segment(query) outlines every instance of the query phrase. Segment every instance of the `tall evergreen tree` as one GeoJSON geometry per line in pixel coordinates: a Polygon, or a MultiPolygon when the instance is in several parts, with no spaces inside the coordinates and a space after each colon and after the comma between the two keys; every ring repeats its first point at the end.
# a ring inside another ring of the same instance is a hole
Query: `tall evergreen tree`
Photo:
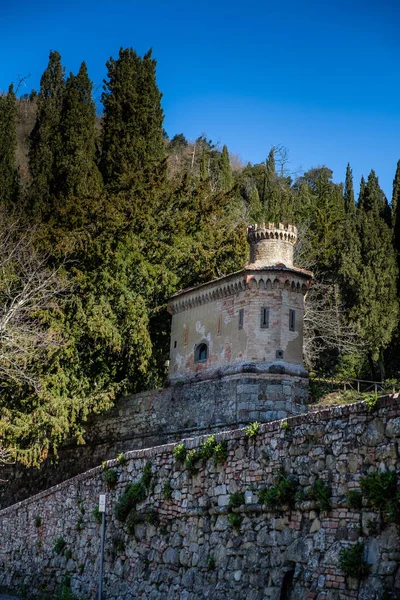
{"type": "Polygon", "coordinates": [[[220,189],[224,190],[228,190],[232,188],[234,183],[234,180],[230,163],[229,155],[228,150],[226,145],[224,145],[222,151],[220,159],[220,189]]]}
{"type": "Polygon", "coordinates": [[[357,205],[359,209],[364,209],[366,192],[366,183],[363,175],[360,181],[360,187],[357,205]]]}
{"type": "Polygon", "coordinates": [[[11,85],[7,94],[0,95],[0,204],[4,206],[10,206],[17,200],[18,194],[18,175],[16,163],[16,150],[17,146],[16,133],[16,124],[17,114],[16,97],[14,92],[13,85],[11,85]]]}
{"type": "Polygon", "coordinates": [[[115,190],[127,189],[159,176],[163,177],[165,173],[164,161],[166,153],[165,141],[163,134],[163,112],[161,106],[161,95],[156,82],[156,62],[152,57],[151,50],[141,58],[132,48],[124,49],[120,48],[118,60],[111,59],[107,62],[108,80],[104,82],[104,91],[102,95],[104,110],[100,167],[105,184],[115,190]]]}
{"type": "Polygon", "coordinates": [[[370,212],[377,216],[382,217],[390,225],[390,212],[388,203],[384,193],[380,187],[379,182],[374,170],[371,170],[365,187],[365,191],[363,201],[363,208],[366,212],[370,212]]]}
{"type": "Polygon", "coordinates": [[[38,105],[36,121],[30,136],[29,163],[32,182],[30,193],[30,200],[33,213],[45,217],[51,213],[51,197],[54,191],[55,179],[55,167],[56,157],[61,153],[61,139],[59,126],[60,122],[64,90],[64,68],[62,67],[60,53],[51,50],[48,65],[42,76],[40,91],[38,95],[38,105]]]}
{"type": "Polygon", "coordinates": [[[346,213],[350,215],[354,215],[356,206],[355,205],[354,189],[353,184],[353,179],[352,170],[349,162],[347,165],[344,192],[344,204],[346,213]]]}
{"type": "Polygon", "coordinates": [[[400,267],[400,160],[398,160],[397,167],[395,177],[393,183],[392,208],[392,220],[394,231],[394,244],[398,259],[399,269],[400,267]]]}
{"type": "Polygon", "coordinates": [[[101,177],[95,162],[96,154],[96,110],[94,101],[92,97],[92,83],[88,76],[86,64],[83,62],[77,75],[70,74],[66,82],[59,125],[60,137],[60,147],[55,157],[55,176],[54,191],[59,196],[80,198],[89,196],[98,193],[100,188],[101,177]]]}
{"type": "Polygon", "coordinates": [[[254,186],[251,191],[250,195],[249,206],[249,218],[251,223],[260,223],[263,219],[263,211],[259,195],[258,190],[256,186],[254,186]]]}

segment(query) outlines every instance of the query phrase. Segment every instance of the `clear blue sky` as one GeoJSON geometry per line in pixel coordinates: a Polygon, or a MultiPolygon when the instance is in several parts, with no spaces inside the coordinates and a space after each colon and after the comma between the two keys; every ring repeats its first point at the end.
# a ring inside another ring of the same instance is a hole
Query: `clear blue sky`
{"type": "Polygon", "coordinates": [[[204,132],[216,142],[226,143],[230,151],[239,154],[244,161],[262,162],[272,145],[281,144],[289,148],[292,170],[324,164],[333,169],[335,181],[343,181],[347,161],[351,163],[357,188],[361,175],[375,168],[386,195],[391,198],[392,181],[400,151],[400,3],[396,0],[319,0],[275,2],[268,0],[221,0],[194,2],[179,0],[52,0],[0,0],[0,89],[5,89],[21,75],[31,74],[24,91],[39,87],[40,76],[46,66],[50,48],[59,51],[67,71],[77,71],[82,60],[86,61],[99,100],[106,59],[117,55],[120,47],[131,46],[142,54],[151,46],[158,63],[158,84],[164,95],[165,127],[170,136],[182,132],[191,140],[204,132]]]}

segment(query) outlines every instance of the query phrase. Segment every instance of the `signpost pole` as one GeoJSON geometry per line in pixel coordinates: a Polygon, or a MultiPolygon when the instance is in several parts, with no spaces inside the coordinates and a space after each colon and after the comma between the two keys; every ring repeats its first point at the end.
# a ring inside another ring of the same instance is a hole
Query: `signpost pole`
{"type": "Polygon", "coordinates": [[[98,596],[98,600],[102,600],[103,592],[103,570],[104,556],[105,534],[105,513],[106,495],[102,493],[99,498],[99,511],[102,515],[101,532],[101,543],[100,562],[99,583],[98,596]]]}

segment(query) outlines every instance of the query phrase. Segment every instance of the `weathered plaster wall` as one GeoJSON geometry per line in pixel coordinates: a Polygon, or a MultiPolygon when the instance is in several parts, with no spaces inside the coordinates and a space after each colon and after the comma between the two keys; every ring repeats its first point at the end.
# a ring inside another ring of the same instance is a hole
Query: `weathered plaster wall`
{"type": "Polygon", "coordinates": [[[103,415],[94,417],[88,424],[85,439],[87,444],[78,446],[74,443],[66,444],[60,449],[58,464],[45,463],[40,470],[19,468],[2,469],[2,479],[8,479],[8,483],[0,483],[0,507],[4,507],[85,471],[128,450],[149,447],[177,440],[188,436],[234,428],[256,420],[262,422],[283,418],[290,414],[298,414],[306,410],[308,380],[303,370],[292,365],[282,363],[278,365],[265,365],[261,368],[241,366],[248,373],[236,373],[234,366],[222,377],[143,393],[121,399],[114,408],[103,415]]]}
{"type": "MultiPolygon", "coordinates": [[[[298,416],[288,419],[289,429],[282,428],[280,422],[265,423],[254,440],[247,440],[243,429],[216,434],[217,441],[227,440],[228,456],[225,464],[216,466],[212,459],[201,465],[195,476],[173,458],[173,444],[129,453],[125,465],[108,464],[119,473],[116,488],[110,492],[107,513],[105,588],[107,600],[201,600],[206,598],[214,600],[280,600],[286,572],[294,571],[293,585],[284,598],[292,600],[380,600],[386,590],[400,591],[400,535],[394,525],[382,525],[373,536],[367,524],[370,519],[380,520],[380,516],[364,506],[362,511],[349,510],[345,499],[349,490],[359,489],[360,478],[375,469],[400,471],[399,451],[400,435],[400,404],[398,396],[381,400],[371,413],[363,403],[298,416]],[[255,502],[237,509],[244,521],[236,532],[228,522],[228,502],[233,491],[254,492],[272,484],[280,467],[297,476],[300,488],[305,491],[318,477],[330,485],[332,509],[323,513],[311,502],[298,502],[292,511],[285,509],[272,513],[255,502]],[[148,460],[152,465],[153,478],[146,498],[136,509],[144,521],[136,525],[133,534],[129,534],[115,516],[115,506],[127,483],[138,481],[148,460]],[[360,540],[365,544],[372,573],[361,583],[344,577],[338,566],[339,551],[360,540]],[[164,491],[167,480],[172,488],[171,498],[167,499],[164,491]],[[155,513],[160,521],[155,525],[155,513]]],[[[100,467],[0,512],[0,586],[16,587],[23,585],[43,599],[46,590],[54,590],[66,573],[70,575],[73,592],[95,599],[100,537],[99,528],[92,514],[99,492],[104,489],[104,474],[100,467]],[[62,556],[55,553],[54,544],[58,537],[67,542],[62,556]]],[[[197,448],[203,439],[197,438],[185,442],[188,448],[197,448]]]]}
{"type": "Polygon", "coordinates": [[[170,301],[170,310],[173,315],[171,328],[170,373],[170,381],[186,380],[205,373],[209,375],[230,365],[239,365],[244,362],[262,363],[276,361],[276,351],[281,349],[285,362],[302,365],[304,294],[306,293],[308,276],[299,271],[270,268],[270,270],[245,270],[178,295],[170,301]],[[195,362],[195,348],[202,342],[208,344],[209,354],[206,362],[195,362]],[[267,329],[260,326],[261,307],[269,308],[269,323],[267,329]],[[295,310],[296,314],[295,331],[289,331],[289,309],[295,310]],[[243,328],[239,326],[239,311],[244,310],[243,319],[243,328]]]}

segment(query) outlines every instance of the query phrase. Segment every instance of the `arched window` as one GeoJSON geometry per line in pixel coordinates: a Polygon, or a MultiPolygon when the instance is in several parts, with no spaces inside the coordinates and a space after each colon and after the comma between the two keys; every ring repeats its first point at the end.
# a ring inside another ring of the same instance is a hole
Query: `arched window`
{"type": "Polygon", "coordinates": [[[206,343],[201,343],[196,347],[195,354],[195,362],[204,362],[207,360],[208,354],[208,347],[206,343]]]}

